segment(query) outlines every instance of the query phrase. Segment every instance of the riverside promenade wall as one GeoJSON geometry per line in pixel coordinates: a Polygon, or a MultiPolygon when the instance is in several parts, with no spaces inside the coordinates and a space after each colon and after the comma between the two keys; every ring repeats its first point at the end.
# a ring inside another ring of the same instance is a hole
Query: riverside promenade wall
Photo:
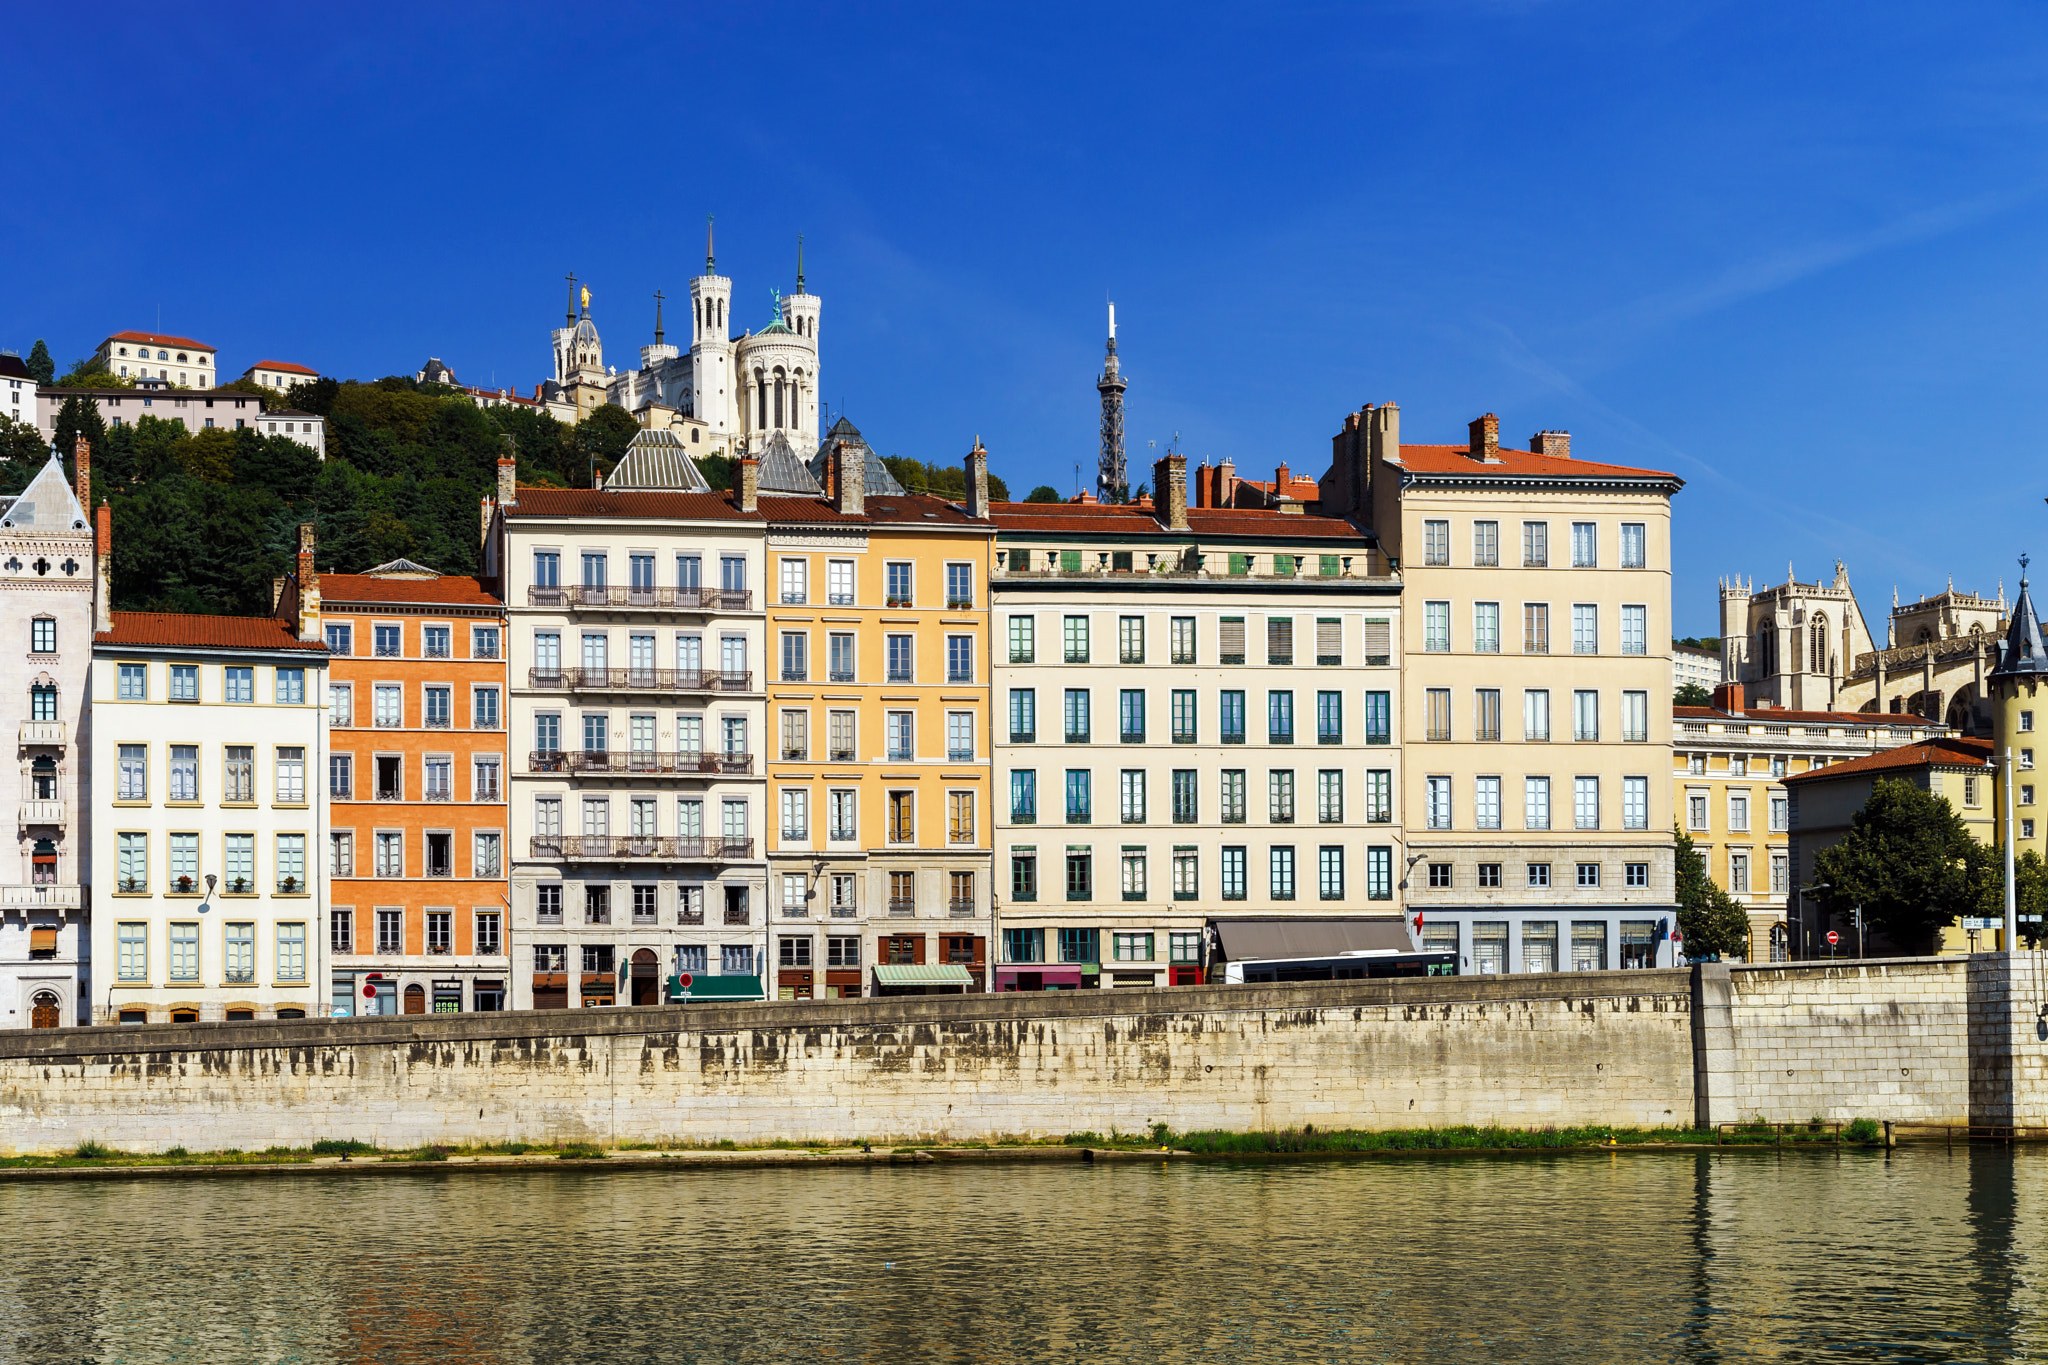
{"type": "Polygon", "coordinates": [[[0,1154],[63,1152],[88,1139],[129,1151],[252,1149],[347,1137],[391,1148],[472,1142],[964,1141],[1150,1129],[1398,1128],[1455,1124],[1660,1126],[1815,1117],[2048,1126],[2048,976],[2038,953],[1849,963],[1226,987],[72,1029],[0,1033],[0,1154]]]}

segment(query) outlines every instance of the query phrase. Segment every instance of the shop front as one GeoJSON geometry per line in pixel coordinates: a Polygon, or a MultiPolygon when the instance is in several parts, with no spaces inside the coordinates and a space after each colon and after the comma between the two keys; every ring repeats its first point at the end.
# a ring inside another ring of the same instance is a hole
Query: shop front
{"type": "Polygon", "coordinates": [[[1095,988],[1100,984],[1100,963],[1034,963],[998,964],[995,969],[997,991],[1038,991],[1095,988]]]}
{"type": "Polygon", "coordinates": [[[686,987],[681,977],[672,975],[667,978],[667,1001],[672,1004],[759,1001],[765,999],[761,976],[736,974],[716,975],[692,974],[686,987]]]}
{"type": "Polygon", "coordinates": [[[976,985],[975,976],[967,967],[952,963],[940,964],[878,964],[874,968],[875,995],[882,996],[953,995],[966,993],[976,985]]]}

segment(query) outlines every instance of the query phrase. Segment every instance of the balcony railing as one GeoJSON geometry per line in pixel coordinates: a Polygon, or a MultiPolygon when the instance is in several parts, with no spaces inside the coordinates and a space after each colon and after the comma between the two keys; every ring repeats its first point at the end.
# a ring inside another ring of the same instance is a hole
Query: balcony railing
{"type": "Polygon", "coordinates": [[[952,918],[969,918],[974,916],[977,912],[976,902],[972,899],[962,899],[957,898],[949,900],[949,913],[952,918]]]}
{"type": "Polygon", "coordinates": [[[374,721],[375,728],[402,728],[402,717],[389,715],[377,715],[374,721]]]}
{"type": "Polygon", "coordinates": [[[61,909],[82,909],[83,897],[80,885],[38,884],[0,886],[0,907],[45,907],[61,909]]]}
{"type": "Polygon", "coordinates": [[[641,692],[743,692],[751,689],[751,670],[685,670],[642,668],[579,668],[551,669],[531,668],[529,672],[529,687],[538,690],[641,692]]]}
{"type": "Polygon", "coordinates": [[[701,752],[671,752],[644,750],[547,750],[530,752],[529,771],[539,773],[588,773],[708,775],[749,775],[752,769],[753,755],[745,753],[701,752]]]}
{"type": "Polygon", "coordinates": [[[440,879],[445,878],[452,878],[452,865],[431,865],[426,868],[426,875],[430,878],[440,879]]]}
{"type": "Polygon", "coordinates": [[[747,908],[727,906],[723,913],[723,924],[727,926],[747,926],[750,921],[750,912],[747,908]]]}
{"type": "Polygon", "coordinates": [[[29,800],[21,803],[19,820],[22,825],[64,825],[66,821],[65,803],[60,800],[29,800]]]}
{"type": "Polygon", "coordinates": [[[424,794],[424,799],[429,802],[453,802],[452,789],[444,787],[437,788],[429,788],[424,794]]]}
{"type": "Polygon", "coordinates": [[[714,588],[638,588],[622,586],[571,586],[564,587],[528,587],[528,601],[531,606],[570,606],[743,612],[751,610],[751,591],[714,588]]]}
{"type": "Polygon", "coordinates": [[[395,658],[402,657],[402,646],[395,644],[387,644],[379,643],[374,648],[374,656],[380,658],[395,658]]]}
{"type": "Polygon", "coordinates": [[[500,719],[494,716],[489,718],[477,717],[473,719],[471,728],[476,730],[495,731],[499,729],[501,725],[500,719]]]}
{"type": "Polygon", "coordinates": [[[256,974],[253,968],[231,968],[224,971],[223,978],[227,984],[252,984],[256,979],[256,974]]]}
{"type": "Polygon", "coordinates": [[[30,720],[19,723],[19,744],[24,745],[50,745],[61,746],[66,743],[66,723],[62,721],[44,720],[46,721],[30,720]]]}
{"type": "Polygon", "coordinates": [[[425,720],[425,728],[432,729],[452,729],[452,719],[445,715],[438,716],[430,715],[425,720]]]}
{"type": "Polygon", "coordinates": [[[891,917],[915,917],[915,903],[913,899],[901,899],[891,897],[888,912],[891,917]]]}
{"type": "Polygon", "coordinates": [[[828,672],[828,681],[835,683],[853,683],[855,679],[855,671],[851,669],[832,668],[828,672]]]}
{"type": "Polygon", "coordinates": [[[854,749],[850,747],[834,747],[829,750],[829,761],[836,762],[854,762],[854,749]]]}
{"type": "Polygon", "coordinates": [[[393,789],[378,789],[375,794],[375,801],[399,801],[404,799],[402,791],[393,789]]]}
{"type": "Polygon", "coordinates": [[[531,855],[536,858],[560,858],[574,860],[652,859],[703,861],[746,859],[752,857],[752,839],[596,835],[592,836],[534,836],[531,841],[531,855]]]}

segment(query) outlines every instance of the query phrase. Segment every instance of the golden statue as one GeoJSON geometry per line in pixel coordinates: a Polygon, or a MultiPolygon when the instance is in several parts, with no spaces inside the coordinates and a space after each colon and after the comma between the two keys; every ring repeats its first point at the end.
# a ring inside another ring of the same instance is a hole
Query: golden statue
{"type": "Polygon", "coordinates": [[[590,305],[591,295],[589,288],[586,285],[581,288],[581,305],[584,312],[587,313],[590,305]]]}

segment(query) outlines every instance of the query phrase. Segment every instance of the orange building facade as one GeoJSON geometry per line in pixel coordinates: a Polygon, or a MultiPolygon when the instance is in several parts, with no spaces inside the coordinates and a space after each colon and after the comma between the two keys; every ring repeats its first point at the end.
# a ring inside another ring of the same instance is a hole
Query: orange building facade
{"type": "Polygon", "coordinates": [[[401,559],[365,573],[320,578],[320,616],[333,664],[329,682],[329,762],[324,779],[331,809],[329,943],[335,1015],[501,1010],[510,1004],[505,629],[503,602],[477,578],[447,575],[401,559]]]}

